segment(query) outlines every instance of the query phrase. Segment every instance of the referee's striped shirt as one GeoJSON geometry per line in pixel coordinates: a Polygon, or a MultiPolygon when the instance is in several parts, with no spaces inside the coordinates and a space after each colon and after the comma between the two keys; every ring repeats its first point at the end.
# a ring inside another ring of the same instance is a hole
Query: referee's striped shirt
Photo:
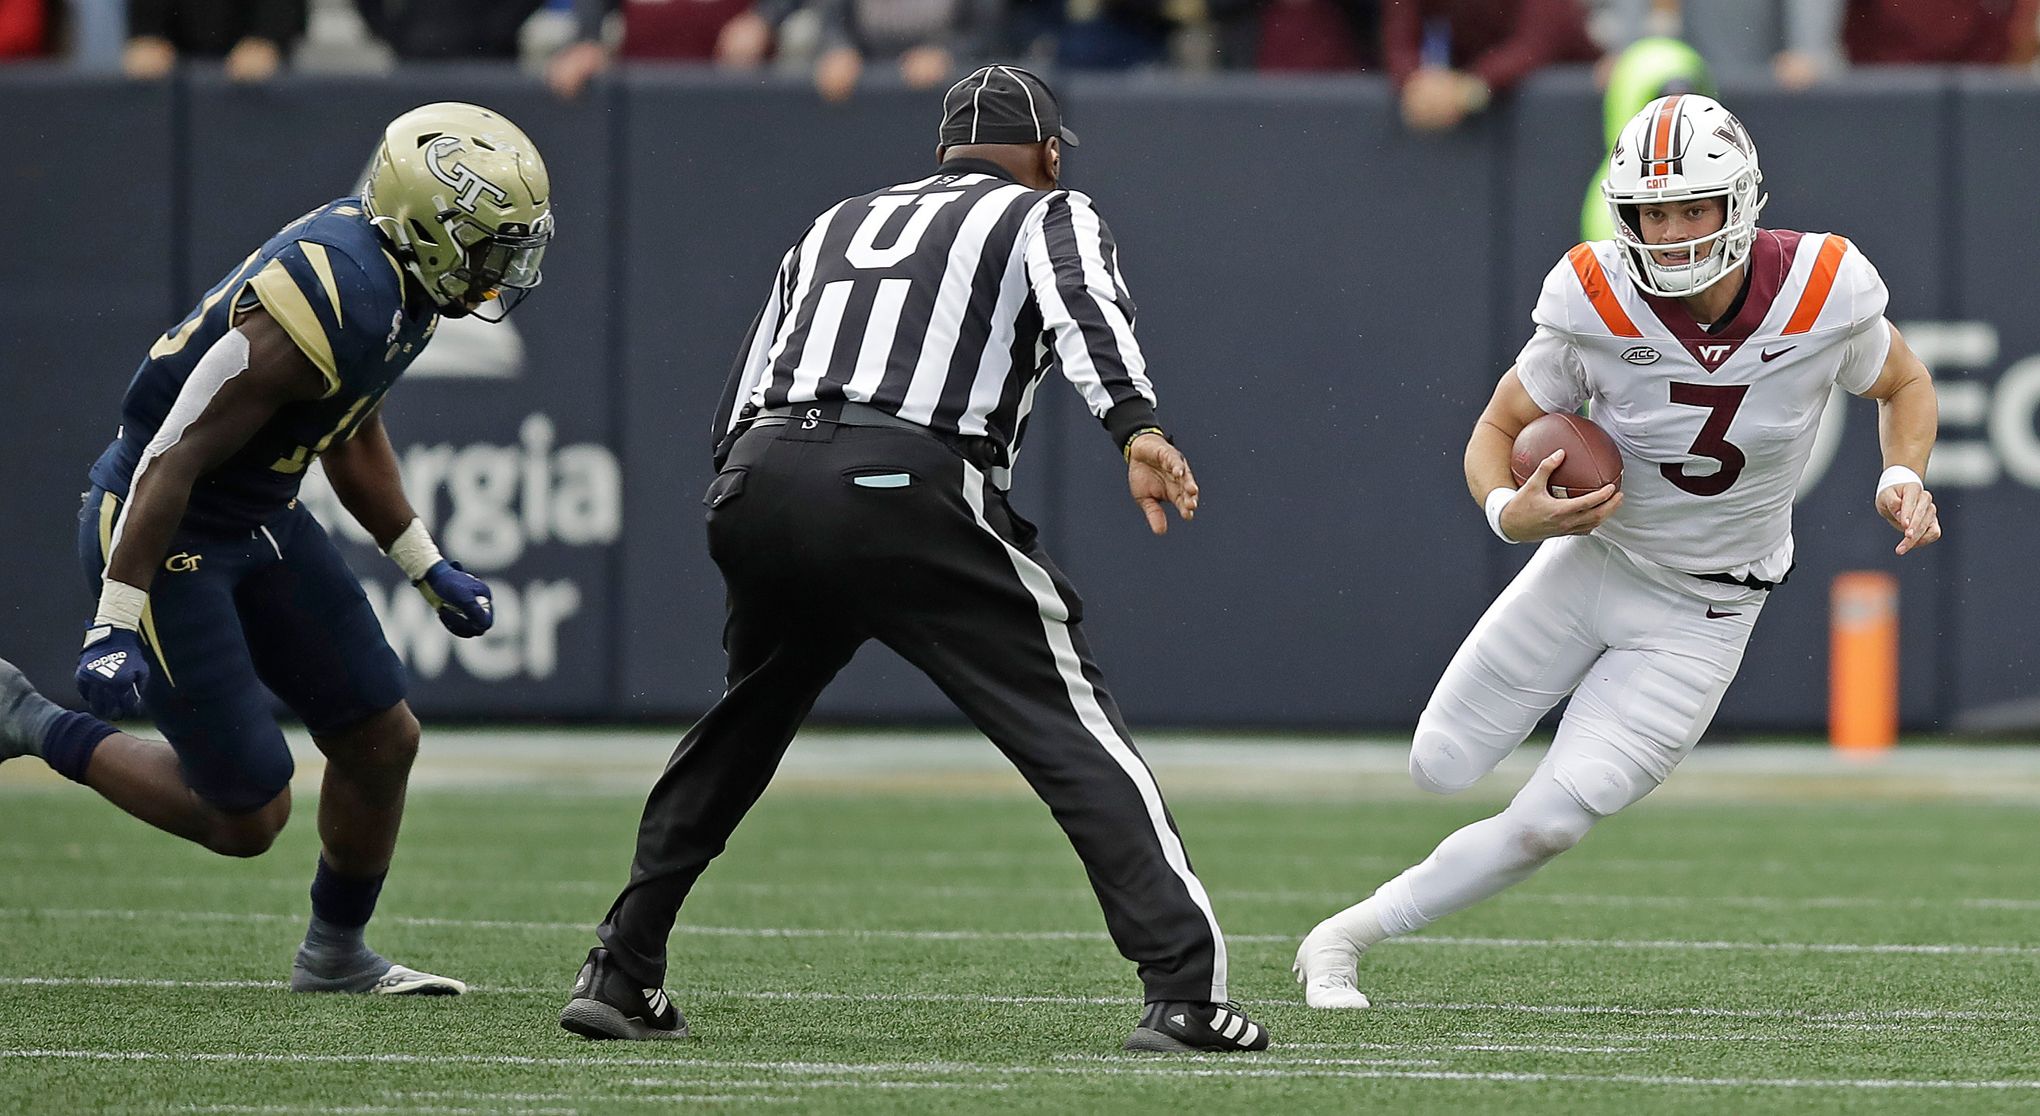
{"type": "MultiPolygon", "coordinates": [[[[988,437],[1004,447],[1009,465],[1024,434],[1036,389],[1049,368],[1058,366],[1117,440],[1153,423],[1155,398],[1133,330],[1135,307],[1119,270],[1115,241],[1087,196],[1073,191],[1027,189],[988,160],[952,159],[936,175],[846,200],[821,215],[783,258],[773,288],[738,356],[714,433],[720,441],[759,408],[836,399],[868,404],[943,434],[988,437]]],[[[1004,487],[1007,469],[992,478],[1004,487]]]]}

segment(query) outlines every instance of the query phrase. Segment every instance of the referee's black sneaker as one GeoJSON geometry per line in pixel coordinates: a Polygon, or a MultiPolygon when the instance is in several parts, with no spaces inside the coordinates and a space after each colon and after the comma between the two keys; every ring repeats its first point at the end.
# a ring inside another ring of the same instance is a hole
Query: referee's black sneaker
{"type": "Polygon", "coordinates": [[[1139,1023],[1123,1045],[1130,1051],[1217,1053],[1265,1050],[1270,1042],[1267,1030],[1253,1022],[1233,1003],[1159,1001],[1148,1003],[1139,1023]]]}
{"type": "Polygon", "coordinates": [[[685,1019],[660,988],[644,988],[615,964],[608,950],[599,946],[591,950],[575,982],[571,999],[559,1016],[562,1028],[591,1039],[649,1040],[686,1038],[690,1032],[685,1019]]]}

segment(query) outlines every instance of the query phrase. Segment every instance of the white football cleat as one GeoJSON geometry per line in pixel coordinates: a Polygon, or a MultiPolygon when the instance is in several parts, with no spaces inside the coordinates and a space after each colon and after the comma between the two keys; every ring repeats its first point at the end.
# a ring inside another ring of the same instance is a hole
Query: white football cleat
{"type": "Polygon", "coordinates": [[[400,964],[393,964],[369,991],[376,995],[409,995],[440,996],[465,994],[468,990],[466,984],[460,980],[414,970],[400,964]]]}
{"type": "Polygon", "coordinates": [[[1368,997],[1357,990],[1357,960],[1363,951],[1335,923],[1333,918],[1319,923],[1300,944],[1292,969],[1298,982],[1304,985],[1306,1005],[1319,1009],[1364,1009],[1371,1006],[1368,997]]]}
{"type": "Polygon", "coordinates": [[[419,971],[399,964],[389,963],[380,971],[372,969],[336,977],[320,976],[308,969],[301,960],[293,968],[289,987],[295,992],[333,993],[409,996],[448,996],[465,994],[468,989],[462,981],[419,971]]]}

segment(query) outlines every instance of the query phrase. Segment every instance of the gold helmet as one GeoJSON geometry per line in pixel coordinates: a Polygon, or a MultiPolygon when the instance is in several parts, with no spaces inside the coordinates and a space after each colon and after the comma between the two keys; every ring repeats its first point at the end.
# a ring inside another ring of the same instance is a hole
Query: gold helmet
{"type": "Polygon", "coordinates": [[[540,260],[553,232],[548,173],[532,141],[505,117],[476,105],[442,101],[413,109],[390,122],[363,182],[360,196],[373,223],[394,246],[398,260],[422,285],[444,314],[461,317],[492,301],[500,310],[484,320],[500,321],[541,281],[540,260]]]}

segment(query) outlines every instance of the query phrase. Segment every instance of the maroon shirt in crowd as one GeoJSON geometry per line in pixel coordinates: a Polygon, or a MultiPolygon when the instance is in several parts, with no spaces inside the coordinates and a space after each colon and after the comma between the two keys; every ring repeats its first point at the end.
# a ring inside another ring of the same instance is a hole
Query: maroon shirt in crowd
{"type": "Polygon", "coordinates": [[[2036,0],[1848,0],[1843,35],[1849,62],[1859,65],[1964,63],[1995,64],[2030,59],[2036,12],[2036,0]]]}
{"type": "Polygon", "coordinates": [[[44,50],[45,21],[44,0],[0,0],[0,59],[36,56],[44,50]]]}
{"type": "Polygon", "coordinates": [[[1426,59],[1423,54],[1427,28],[1443,29],[1449,67],[1476,75],[1497,92],[1507,90],[1534,71],[1550,64],[1594,61],[1600,53],[1586,31],[1584,10],[1573,0],[1382,0],[1381,31],[1383,59],[1398,90],[1426,59]]]}

